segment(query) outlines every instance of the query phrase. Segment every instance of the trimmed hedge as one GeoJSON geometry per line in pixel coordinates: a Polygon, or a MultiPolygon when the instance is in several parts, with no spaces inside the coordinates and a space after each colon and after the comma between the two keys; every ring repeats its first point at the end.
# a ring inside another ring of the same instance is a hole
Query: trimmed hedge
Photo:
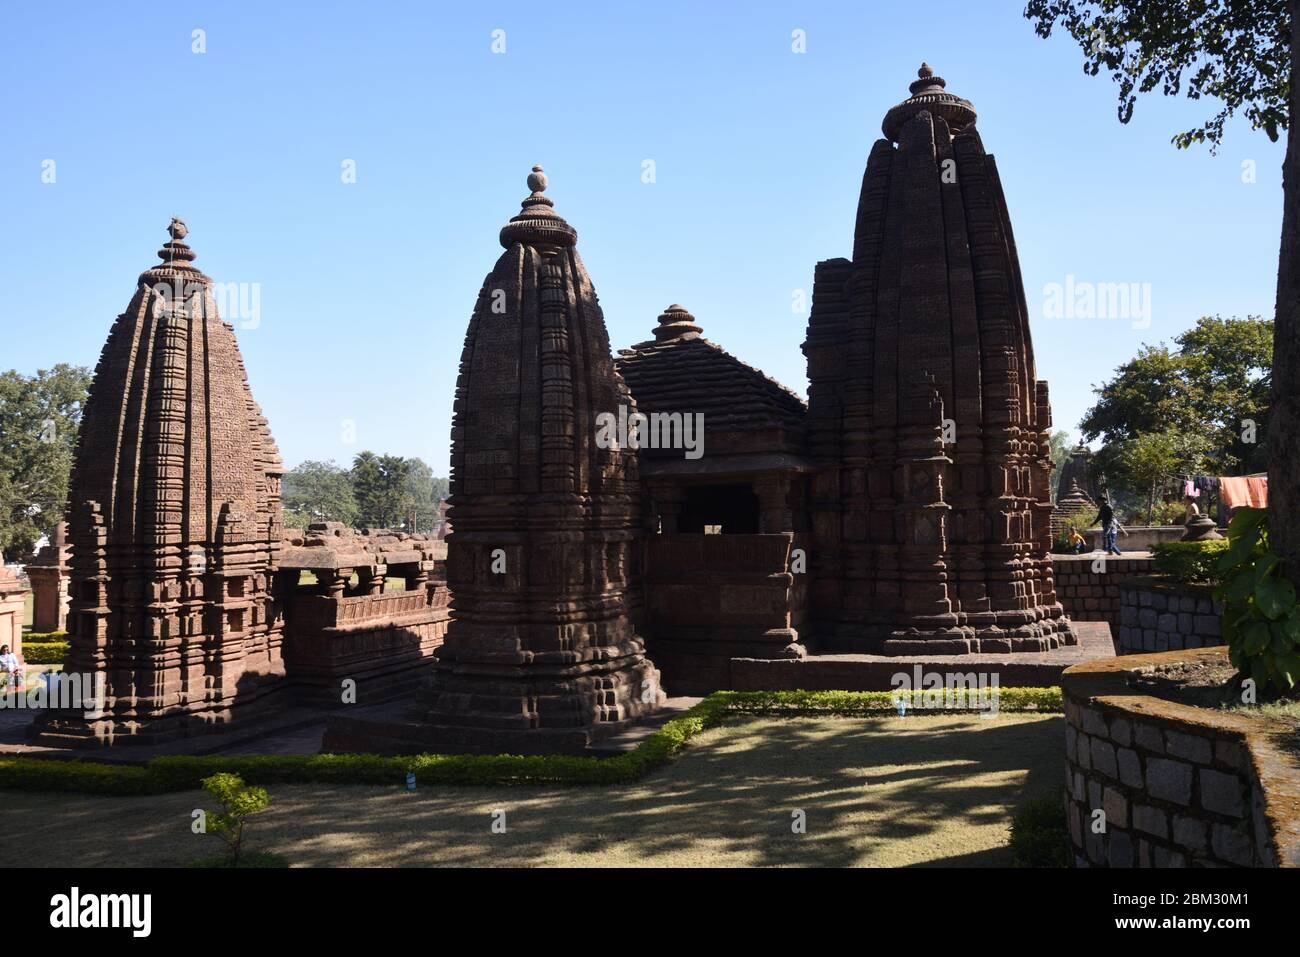
{"type": "Polygon", "coordinates": [[[1187,583],[1217,583],[1221,577],[1216,567],[1221,556],[1225,554],[1229,546],[1228,540],[1224,539],[1198,542],[1174,541],[1154,544],[1151,548],[1156,568],[1161,573],[1177,581],[1187,583]]]}
{"type": "MultiPolygon", "coordinates": [[[[77,792],[112,795],[139,795],[198,789],[202,779],[218,771],[237,774],[250,784],[309,783],[391,785],[403,782],[407,773],[414,771],[418,784],[493,786],[528,785],[575,786],[630,784],[665,764],[692,737],[734,715],[777,715],[787,717],[815,715],[858,716],[895,713],[898,692],[746,692],[718,691],[709,696],[682,715],[668,721],[633,750],[610,758],[567,756],[466,755],[391,756],[355,754],[221,756],[217,755],[159,757],[140,765],[113,765],[81,760],[66,761],[27,757],[0,757],[0,789],[77,792]]],[[[1052,713],[1062,710],[1060,688],[998,688],[998,710],[1052,713]]],[[[925,691],[910,691],[915,707],[923,707],[925,691]]],[[[942,708],[946,712],[975,712],[980,708],[942,708]]]]}
{"type": "Polygon", "coordinates": [[[61,664],[65,661],[69,648],[69,643],[65,641],[44,641],[36,642],[25,640],[23,644],[23,660],[29,665],[61,664]]]}
{"type": "Polygon", "coordinates": [[[29,642],[43,643],[54,642],[58,642],[67,643],[68,637],[68,632],[63,630],[58,631],[44,632],[28,632],[23,635],[24,645],[29,642]]]}

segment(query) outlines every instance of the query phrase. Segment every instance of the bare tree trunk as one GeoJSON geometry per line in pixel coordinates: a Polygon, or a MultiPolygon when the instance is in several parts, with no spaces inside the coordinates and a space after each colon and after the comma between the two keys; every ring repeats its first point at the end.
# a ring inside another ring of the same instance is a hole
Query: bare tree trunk
{"type": "Polygon", "coordinates": [[[1286,562],[1287,577],[1300,589],[1300,144],[1295,127],[1300,120],[1300,74],[1295,65],[1300,62],[1300,0],[1291,0],[1291,58],[1292,68],[1286,153],[1283,170],[1284,206],[1276,304],[1272,390],[1268,432],[1269,454],[1269,511],[1271,544],[1286,562]]]}

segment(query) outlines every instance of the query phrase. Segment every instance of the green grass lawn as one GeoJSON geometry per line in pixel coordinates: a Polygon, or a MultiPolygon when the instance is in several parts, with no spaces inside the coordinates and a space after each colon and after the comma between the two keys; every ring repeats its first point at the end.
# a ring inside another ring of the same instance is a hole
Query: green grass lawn
{"type": "MultiPolygon", "coordinates": [[[[631,786],[572,788],[530,787],[425,787],[410,793],[398,787],[272,785],[270,809],[248,821],[249,848],[283,854],[294,866],[913,866],[997,866],[1011,863],[1006,844],[1012,815],[1027,799],[1051,792],[1061,777],[1063,720],[1059,715],[1003,714],[988,720],[974,715],[802,718],[738,717],[691,740],[676,761],[631,786]],[[505,811],[506,833],[492,833],[493,811],[505,811]],[[793,832],[794,811],[803,811],[806,833],[793,832]]],[[[42,847],[39,864],[177,866],[216,852],[216,839],[191,834],[191,812],[211,803],[205,793],[192,791],[147,797],[113,798],[71,794],[6,792],[0,795],[10,826],[26,840],[0,846],[0,866],[33,862],[25,849],[42,847]]]]}

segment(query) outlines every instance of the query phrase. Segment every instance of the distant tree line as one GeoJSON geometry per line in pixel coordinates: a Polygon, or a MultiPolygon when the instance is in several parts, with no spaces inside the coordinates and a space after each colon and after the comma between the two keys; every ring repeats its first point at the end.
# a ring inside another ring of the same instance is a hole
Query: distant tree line
{"type": "Polygon", "coordinates": [[[1099,398],[1079,423],[1086,440],[1104,440],[1093,462],[1094,474],[1109,489],[1116,504],[1132,518],[1149,522],[1169,520],[1184,508],[1181,503],[1161,504],[1162,493],[1184,477],[1234,475],[1265,471],[1268,466],[1268,430],[1273,352],[1273,321],[1254,316],[1224,319],[1216,315],[1199,319],[1195,327],[1174,338],[1174,347],[1143,345],[1136,356],[1119,367],[1111,379],[1093,389],[1099,398]]]}
{"type": "Polygon", "coordinates": [[[349,469],[331,461],[306,460],[285,475],[283,493],[285,520],[291,526],[302,528],[313,522],[334,521],[355,527],[404,528],[409,531],[430,532],[438,519],[441,501],[448,494],[448,479],[434,475],[431,468],[420,459],[363,451],[355,456],[349,469]]]}

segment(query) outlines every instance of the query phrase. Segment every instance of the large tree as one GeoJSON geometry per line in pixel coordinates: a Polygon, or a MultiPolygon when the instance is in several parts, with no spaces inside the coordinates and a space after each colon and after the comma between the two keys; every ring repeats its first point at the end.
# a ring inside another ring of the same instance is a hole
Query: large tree
{"type": "Polygon", "coordinates": [[[1206,141],[1214,149],[1222,139],[1226,119],[1239,112],[1274,141],[1285,129],[1288,143],[1283,168],[1283,218],[1275,312],[1269,452],[1270,500],[1270,543],[1283,557],[1288,578],[1300,589],[1300,147],[1289,119],[1300,107],[1300,95],[1292,81],[1300,55],[1300,16],[1296,16],[1296,0],[1203,0],[1173,4],[1164,0],[1029,0],[1025,14],[1044,38],[1060,23],[1084,49],[1084,71],[1096,76],[1104,68],[1119,86],[1119,119],[1126,123],[1131,117],[1136,96],[1159,88],[1164,95],[1177,95],[1185,89],[1187,97],[1218,99],[1221,110],[1201,125],[1173,136],[1180,149],[1206,141]]]}
{"type": "Polygon", "coordinates": [[[404,512],[414,519],[414,525],[409,530],[415,532],[430,532],[438,517],[441,500],[447,493],[448,482],[447,478],[435,476],[430,466],[418,457],[407,460],[409,465],[405,489],[404,512]]]}
{"type": "Polygon", "coordinates": [[[364,450],[355,457],[351,473],[353,488],[359,510],[359,522],[362,526],[384,528],[395,527],[404,520],[406,503],[408,498],[407,486],[412,460],[392,455],[379,455],[364,450]]]}
{"type": "Polygon", "coordinates": [[[84,404],[91,378],[89,369],[60,364],[49,370],[40,370],[33,376],[25,376],[13,370],[0,374],[0,550],[17,554],[28,553],[41,535],[49,533],[63,519],[68,493],[69,478],[84,404]]]}
{"type": "Polygon", "coordinates": [[[1144,345],[1136,357],[1118,368],[1113,378],[1094,389],[1099,399],[1085,414],[1080,426],[1089,440],[1104,436],[1107,445],[1097,463],[1103,471],[1114,471],[1114,460],[1126,443],[1144,435],[1176,430],[1205,438],[1209,443],[1203,466],[1219,475],[1265,469],[1267,462],[1265,449],[1271,380],[1272,348],[1272,322],[1255,317],[1225,319],[1216,316],[1200,318],[1196,326],[1175,338],[1176,348],[1144,345]]]}
{"type": "MultiPolygon", "coordinates": [[[[1270,543],[1285,561],[1284,569],[1293,586],[1300,590],[1300,147],[1293,128],[1288,128],[1283,180],[1284,206],[1276,302],[1272,388],[1272,440],[1269,445],[1270,543]]],[[[1300,18],[1292,7],[1290,42],[1290,79],[1300,61],[1300,18]]],[[[1289,106],[1292,113],[1300,109],[1300,95],[1295,84],[1289,84],[1289,106]]]]}
{"type": "Polygon", "coordinates": [[[284,476],[283,497],[286,524],[302,528],[311,522],[328,521],[341,522],[350,526],[356,523],[359,514],[350,472],[332,461],[306,460],[284,476]]]}

